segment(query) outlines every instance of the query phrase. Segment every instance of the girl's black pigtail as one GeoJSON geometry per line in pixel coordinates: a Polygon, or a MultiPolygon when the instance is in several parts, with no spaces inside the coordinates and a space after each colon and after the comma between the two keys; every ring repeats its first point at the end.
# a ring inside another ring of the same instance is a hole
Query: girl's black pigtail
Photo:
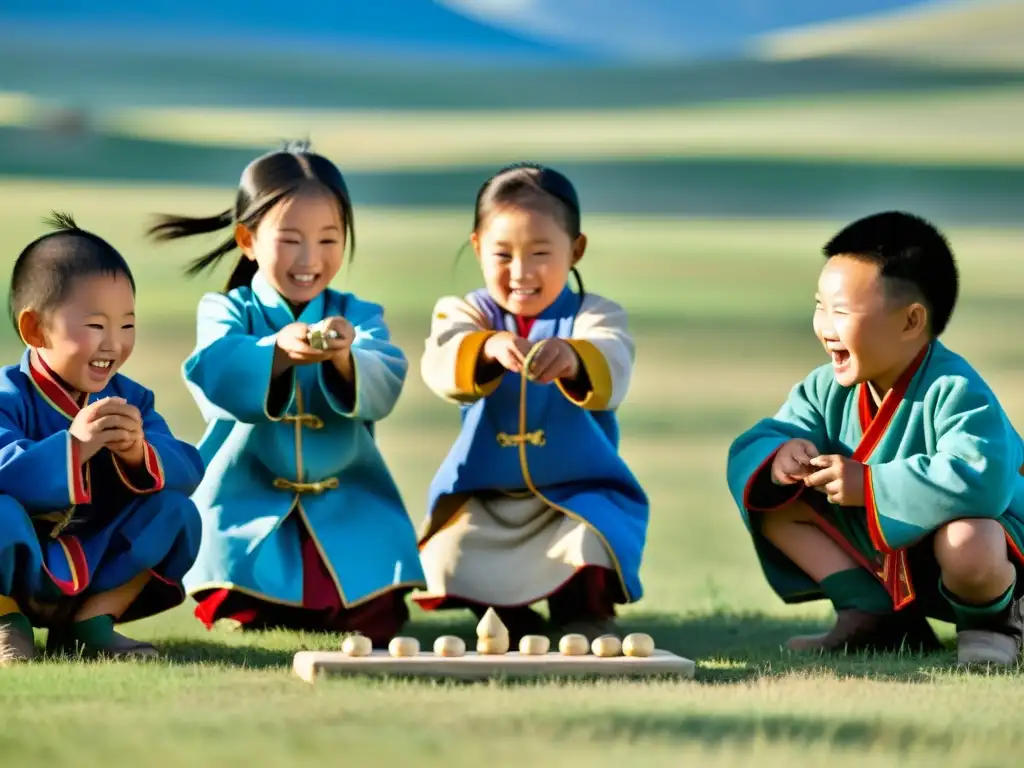
{"type": "Polygon", "coordinates": [[[233,211],[229,209],[212,217],[192,217],[169,215],[158,215],[157,223],[148,230],[147,234],[152,238],[159,241],[167,241],[217,231],[230,226],[233,222],[233,211]]]}
{"type": "MultiPolygon", "coordinates": [[[[169,241],[187,237],[215,232],[231,226],[234,222],[233,210],[229,209],[214,216],[206,217],[192,217],[169,215],[158,215],[157,222],[146,233],[153,239],[159,241],[169,241]]],[[[215,249],[189,262],[185,272],[189,277],[193,277],[206,270],[213,267],[226,255],[236,249],[237,244],[233,234],[231,238],[223,242],[215,249]]]]}

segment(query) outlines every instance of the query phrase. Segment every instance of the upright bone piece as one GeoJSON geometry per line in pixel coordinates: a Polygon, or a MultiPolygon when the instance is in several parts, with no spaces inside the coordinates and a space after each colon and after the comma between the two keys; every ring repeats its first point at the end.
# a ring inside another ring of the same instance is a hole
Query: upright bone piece
{"type": "Polygon", "coordinates": [[[477,636],[481,639],[503,639],[508,640],[509,636],[508,630],[501,621],[496,611],[491,606],[485,613],[477,627],[477,636]]]}

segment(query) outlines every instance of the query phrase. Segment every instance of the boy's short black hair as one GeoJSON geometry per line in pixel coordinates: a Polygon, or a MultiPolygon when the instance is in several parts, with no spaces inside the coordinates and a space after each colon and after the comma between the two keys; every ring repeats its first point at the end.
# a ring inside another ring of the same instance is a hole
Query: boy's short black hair
{"type": "Polygon", "coordinates": [[[115,276],[121,273],[128,279],[134,293],[136,286],[130,268],[120,253],[104,239],[79,227],[70,214],[54,212],[45,222],[53,229],[26,246],[16,259],[11,276],[8,303],[9,316],[17,332],[19,315],[28,308],[43,314],[61,305],[67,298],[77,281],[85,277],[101,274],[115,276]]]}
{"type": "Polygon", "coordinates": [[[940,336],[948,324],[958,298],[959,279],[955,258],[945,237],[935,226],[922,218],[905,212],[890,211],[876,214],[857,220],[843,229],[826,244],[823,251],[827,258],[843,255],[867,259],[877,264],[888,290],[900,300],[919,301],[927,307],[933,336],[940,336]]]}

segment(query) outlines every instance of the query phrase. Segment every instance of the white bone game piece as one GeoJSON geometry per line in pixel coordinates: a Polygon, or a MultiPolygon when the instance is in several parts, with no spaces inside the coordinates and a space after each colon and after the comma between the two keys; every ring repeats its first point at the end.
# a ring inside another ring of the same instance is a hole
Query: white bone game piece
{"type": "Polygon", "coordinates": [[[418,640],[410,637],[394,637],[389,644],[389,652],[391,656],[398,657],[412,657],[417,655],[420,649],[418,640]]]}
{"type": "Polygon", "coordinates": [[[655,644],[651,636],[643,633],[633,633],[625,637],[622,644],[623,653],[627,656],[644,658],[649,657],[655,652],[655,644]]]}
{"type": "Polygon", "coordinates": [[[332,329],[325,330],[328,321],[324,320],[309,327],[307,334],[307,343],[312,347],[321,351],[326,351],[329,347],[328,339],[334,339],[338,338],[337,332],[332,329]]]}
{"type": "Polygon", "coordinates": [[[622,641],[617,637],[613,635],[607,635],[596,638],[591,645],[592,653],[599,657],[614,657],[622,654],[622,641]]]}
{"type": "Polygon", "coordinates": [[[581,634],[569,634],[562,637],[559,643],[559,649],[562,654],[566,656],[579,656],[586,655],[590,649],[590,644],[585,636],[581,634]]]}
{"type": "Polygon", "coordinates": [[[368,637],[361,635],[350,635],[343,640],[342,646],[342,650],[346,655],[354,657],[364,657],[369,655],[372,651],[372,642],[368,637]]]}
{"type": "Polygon", "coordinates": [[[521,638],[519,645],[519,651],[521,655],[536,656],[544,656],[549,652],[550,646],[550,641],[548,637],[537,635],[526,635],[521,638]]]}
{"type": "Polygon", "coordinates": [[[477,634],[479,638],[508,638],[508,631],[493,608],[488,608],[477,627],[477,634]]]}
{"type": "Polygon", "coordinates": [[[503,637],[498,638],[492,637],[484,637],[478,638],[477,645],[477,653],[481,655],[503,655],[508,653],[510,645],[510,639],[507,634],[503,637]]]}
{"type": "Polygon", "coordinates": [[[466,651],[466,644],[460,637],[454,636],[441,636],[436,639],[433,646],[434,654],[438,656],[447,657],[463,657],[466,651]]]}

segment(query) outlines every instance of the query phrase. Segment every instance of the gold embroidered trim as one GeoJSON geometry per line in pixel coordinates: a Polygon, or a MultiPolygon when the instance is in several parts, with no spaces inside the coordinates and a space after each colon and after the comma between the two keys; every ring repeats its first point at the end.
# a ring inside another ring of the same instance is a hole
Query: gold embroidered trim
{"type": "Polygon", "coordinates": [[[339,481],[335,476],[322,481],[310,482],[297,482],[288,480],[284,478],[276,478],[273,482],[274,487],[281,490],[288,490],[299,494],[306,493],[321,493],[326,490],[331,490],[339,488],[339,481]]]}
{"type": "Polygon", "coordinates": [[[318,430],[324,428],[324,422],[320,417],[314,414],[305,412],[297,414],[287,414],[282,417],[282,421],[298,423],[302,426],[310,428],[314,430],[318,430]]]}
{"type": "Polygon", "coordinates": [[[514,447],[528,443],[540,447],[546,445],[546,438],[544,429],[512,435],[502,432],[497,435],[497,442],[503,447],[514,447]]]}

